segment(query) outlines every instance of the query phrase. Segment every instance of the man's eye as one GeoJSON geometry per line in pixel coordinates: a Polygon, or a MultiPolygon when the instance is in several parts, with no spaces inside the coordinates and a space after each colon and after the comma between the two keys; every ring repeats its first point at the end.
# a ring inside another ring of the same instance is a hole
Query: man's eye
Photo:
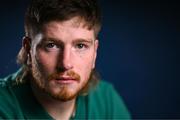
{"type": "Polygon", "coordinates": [[[84,44],[80,43],[81,44],[78,44],[77,43],[76,48],[81,49],[88,47],[84,44]]]}
{"type": "Polygon", "coordinates": [[[46,44],[45,45],[45,49],[48,51],[54,51],[59,50],[60,47],[56,44],[54,43],[48,43],[46,44]]]}
{"type": "Polygon", "coordinates": [[[48,43],[46,46],[46,48],[53,48],[58,47],[53,43],[48,43]]]}

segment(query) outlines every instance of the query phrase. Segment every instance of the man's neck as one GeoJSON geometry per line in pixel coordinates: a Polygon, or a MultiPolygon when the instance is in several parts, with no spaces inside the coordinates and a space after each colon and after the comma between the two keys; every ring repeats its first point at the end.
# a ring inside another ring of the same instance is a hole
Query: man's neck
{"type": "Polygon", "coordinates": [[[48,95],[45,95],[45,93],[42,93],[42,91],[38,89],[38,88],[33,85],[32,86],[32,90],[35,96],[40,103],[48,113],[51,117],[57,120],[69,120],[71,116],[72,116],[75,111],[75,103],[76,99],[73,99],[69,101],[65,102],[54,99],[48,95]]]}
{"type": "Polygon", "coordinates": [[[50,115],[51,116],[55,119],[58,120],[69,120],[69,119],[73,114],[73,113],[75,110],[75,99],[71,100],[72,101],[63,102],[55,100],[47,101],[41,99],[37,100],[40,102],[45,109],[50,115]]]}

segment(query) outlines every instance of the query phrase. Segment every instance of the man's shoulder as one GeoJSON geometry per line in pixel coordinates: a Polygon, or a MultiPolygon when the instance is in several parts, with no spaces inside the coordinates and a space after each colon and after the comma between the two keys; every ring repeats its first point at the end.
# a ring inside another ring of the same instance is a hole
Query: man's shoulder
{"type": "Polygon", "coordinates": [[[18,87],[23,85],[14,84],[16,83],[16,78],[19,71],[18,72],[10,74],[6,77],[2,78],[0,78],[0,95],[1,99],[0,100],[9,99],[15,99],[16,97],[15,93],[16,93],[18,87]]]}
{"type": "Polygon", "coordinates": [[[10,91],[11,87],[9,83],[12,81],[13,81],[13,74],[9,75],[8,76],[4,78],[0,78],[0,98],[5,98],[11,95],[11,89],[10,91]]]}
{"type": "Polygon", "coordinates": [[[106,81],[101,80],[97,86],[96,89],[92,90],[90,94],[89,95],[89,105],[92,110],[92,114],[96,114],[99,113],[99,115],[104,116],[106,116],[101,118],[118,119],[122,119],[122,118],[126,119],[130,118],[130,116],[127,108],[125,104],[123,99],[122,98],[113,86],[114,85],[106,81]],[[96,111],[94,108],[92,107],[96,107],[96,111]]]}
{"type": "Polygon", "coordinates": [[[88,96],[89,98],[89,102],[93,102],[91,103],[96,104],[100,106],[101,104],[101,107],[108,107],[108,105],[110,105],[113,100],[114,102],[114,94],[118,94],[117,93],[112,84],[106,81],[102,80],[101,80],[94,89],[92,89],[88,96]]]}
{"type": "Polygon", "coordinates": [[[3,108],[7,108],[9,105],[10,107],[15,105],[12,104],[16,101],[14,101],[14,97],[12,92],[14,92],[10,89],[12,88],[7,85],[4,85],[7,83],[2,82],[0,88],[0,103],[2,103],[0,107],[0,109],[5,110],[7,110],[3,108]]]}
{"type": "Polygon", "coordinates": [[[102,89],[106,88],[109,87],[107,88],[112,88],[113,87],[112,83],[109,82],[104,80],[101,80],[99,83],[98,87],[102,89]]]}
{"type": "Polygon", "coordinates": [[[8,86],[13,85],[11,83],[16,80],[17,75],[19,74],[21,69],[20,68],[17,72],[10,74],[3,78],[0,78],[0,88],[5,87],[3,86],[8,86]]]}
{"type": "Polygon", "coordinates": [[[112,93],[116,92],[116,91],[111,83],[108,82],[104,80],[100,80],[97,86],[92,90],[92,94],[95,94],[103,96],[108,94],[112,94],[112,93]]]}
{"type": "Polygon", "coordinates": [[[1,102],[0,109],[0,120],[1,118],[10,119],[15,117],[13,116],[17,116],[19,113],[18,114],[19,110],[19,105],[15,94],[15,90],[13,86],[12,87],[11,82],[15,80],[14,78],[14,74],[10,74],[12,75],[8,75],[7,77],[0,79],[0,104],[1,102]]]}

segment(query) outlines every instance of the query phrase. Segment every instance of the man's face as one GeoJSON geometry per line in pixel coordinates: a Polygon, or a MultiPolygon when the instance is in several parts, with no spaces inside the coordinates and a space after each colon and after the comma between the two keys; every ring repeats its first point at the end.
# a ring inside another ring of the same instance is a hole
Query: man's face
{"type": "Polygon", "coordinates": [[[91,72],[95,65],[96,54],[98,45],[98,40],[95,39],[94,33],[93,29],[89,30],[85,27],[82,19],[80,23],[77,18],[73,18],[69,20],[62,22],[53,21],[48,23],[44,25],[42,31],[36,35],[34,37],[32,41],[32,45],[30,53],[31,57],[32,67],[31,69],[33,78],[32,83],[37,86],[38,89],[42,90],[49,95],[59,100],[64,101],[70,100],[76,97],[79,93],[86,85],[89,79],[91,72]]]}

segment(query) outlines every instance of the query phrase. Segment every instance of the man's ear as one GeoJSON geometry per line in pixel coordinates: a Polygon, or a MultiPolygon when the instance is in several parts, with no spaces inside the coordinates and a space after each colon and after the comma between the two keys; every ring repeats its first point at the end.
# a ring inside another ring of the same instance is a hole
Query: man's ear
{"type": "Polygon", "coordinates": [[[29,53],[30,55],[31,45],[31,39],[29,37],[25,36],[24,35],[22,43],[23,47],[28,55],[29,53]]]}
{"type": "Polygon", "coordinates": [[[95,51],[94,55],[93,68],[94,70],[96,61],[98,46],[99,46],[99,42],[98,39],[96,39],[94,45],[95,45],[94,49],[95,47],[94,53],[95,51]]]}

